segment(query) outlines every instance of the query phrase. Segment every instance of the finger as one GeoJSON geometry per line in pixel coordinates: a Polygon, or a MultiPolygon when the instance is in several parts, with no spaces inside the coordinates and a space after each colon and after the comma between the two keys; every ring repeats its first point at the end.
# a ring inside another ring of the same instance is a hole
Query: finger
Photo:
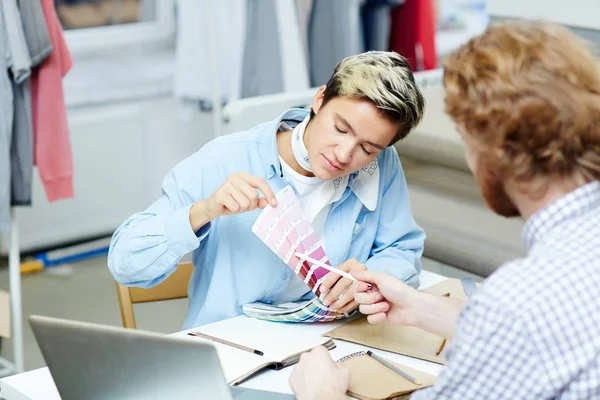
{"type": "Polygon", "coordinates": [[[366,292],[373,289],[373,288],[372,284],[360,281],[358,281],[357,284],[357,292],[366,292]]]}
{"type": "Polygon", "coordinates": [[[342,313],[349,313],[353,311],[359,307],[359,303],[354,300],[353,300],[347,304],[343,307],[339,309],[339,312],[342,313]]]}
{"type": "Polygon", "coordinates": [[[386,323],[387,321],[387,314],[385,313],[377,313],[379,314],[375,314],[369,315],[368,314],[367,319],[370,324],[377,324],[386,323]]]}
{"type": "Polygon", "coordinates": [[[233,185],[231,185],[228,189],[229,192],[232,198],[238,203],[239,207],[238,212],[243,212],[249,210],[249,208],[251,204],[250,200],[244,195],[240,189],[233,185]]]}
{"type": "MultiPolygon", "coordinates": [[[[340,274],[332,273],[328,273],[325,279],[321,285],[321,292],[328,292],[341,278],[340,274]]],[[[364,267],[363,265],[359,263],[354,259],[350,259],[337,266],[336,269],[346,272],[352,271],[352,268],[358,269],[364,267]]]]}
{"type": "Polygon", "coordinates": [[[340,310],[350,303],[354,301],[355,288],[353,282],[338,296],[338,299],[333,302],[330,307],[334,310],[340,310]]]}
{"type": "Polygon", "coordinates": [[[261,209],[263,209],[267,207],[267,205],[269,205],[268,201],[264,198],[259,198],[258,200],[257,207],[261,209]]]}
{"type": "Polygon", "coordinates": [[[328,306],[338,299],[347,288],[354,282],[346,278],[342,278],[334,285],[324,299],[323,302],[326,306],[328,306]]]}
{"type": "Polygon", "coordinates": [[[380,302],[384,300],[384,297],[377,291],[373,291],[375,292],[366,292],[356,293],[354,297],[354,301],[355,300],[360,304],[374,304],[380,302]]]}
{"type": "Polygon", "coordinates": [[[339,275],[335,273],[331,272],[329,272],[326,277],[323,281],[320,286],[320,289],[322,293],[326,293],[330,291],[330,290],[338,281],[342,279],[343,278],[339,275]]]}
{"type": "Polygon", "coordinates": [[[225,193],[218,201],[218,202],[221,206],[225,207],[227,213],[234,214],[238,212],[240,207],[239,205],[229,193],[225,193]]]}
{"type": "Polygon", "coordinates": [[[242,172],[243,173],[238,174],[249,183],[253,187],[258,189],[262,192],[268,203],[272,206],[276,206],[277,202],[275,194],[269,186],[264,179],[242,172]]]}
{"type": "Polygon", "coordinates": [[[258,191],[246,182],[241,179],[237,182],[239,191],[249,200],[250,204],[248,208],[249,211],[257,208],[259,199],[259,195],[258,191]]]}
{"type": "Polygon", "coordinates": [[[365,270],[352,272],[353,277],[360,281],[373,284],[378,285],[386,280],[386,276],[389,280],[390,276],[384,273],[376,272],[365,270]]]}
{"type": "Polygon", "coordinates": [[[389,309],[390,308],[389,303],[385,302],[377,302],[379,303],[371,304],[361,304],[359,307],[359,311],[363,314],[367,315],[371,315],[381,313],[386,313],[389,309]]]}

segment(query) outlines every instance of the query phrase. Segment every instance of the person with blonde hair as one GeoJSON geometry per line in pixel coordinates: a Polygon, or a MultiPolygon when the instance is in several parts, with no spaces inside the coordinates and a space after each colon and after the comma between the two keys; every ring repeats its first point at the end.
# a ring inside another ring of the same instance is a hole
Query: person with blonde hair
{"type": "MultiPolygon", "coordinates": [[[[508,217],[521,216],[526,222],[521,236],[528,255],[502,266],[490,276],[466,303],[417,291],[385,273],[368,271],[353,274],[361,282],[355,298],[370,322],[416,326],[452,340],[445,367],[434,386],[414,392],[411,399],[600,399],[600,63],[584,42],[565,28],[552,23],[532,21],[513,21],[493,25],[448,56],[444,62],[445,107],[464,140],[467,161],[490,208],[498,214],[508,217]]],[[[349,379],[348,371],[333,362],[326,351],[320,348],[303,357],[289,380],[299,399],[344,399],[349,379]]]]}
{"type": "MultiPolygon", "coordinates": [[[[288,184],[293,188],[331,263],[348,272],[366,269],[388,273],[413,286],[418,286],[425,235],[412,218],[405,179],[398,156],[392,144],[405,137],[421,120],[424,110],[424,100],[406,60],[394,52],[369,52],[346,58],[339,63],[328,83],[317,90],[311,110],[297,109],[287,110],[277,118],[248,130],[216,138],[173,168],[164,179],[162,196],[145,210],[131,216],[114,232],[109,251],[108,266],[115,279],[123,285],[151,287],[166,279],[186,253],[193,252],[194,271],[189,286],[189,307],[184,329],[239,315],[244,304],[253,302],[278,303],[307,299],[314,295],[305,283],[251,231],[260,212],[267,204],[276,205],[276,193],[288,184]]],[[[319,288],[327,294],[323,303],[340,312],[351,312],[359,306],[354,299],[356,288],[349,279],[330,273],[319,288]]]]}

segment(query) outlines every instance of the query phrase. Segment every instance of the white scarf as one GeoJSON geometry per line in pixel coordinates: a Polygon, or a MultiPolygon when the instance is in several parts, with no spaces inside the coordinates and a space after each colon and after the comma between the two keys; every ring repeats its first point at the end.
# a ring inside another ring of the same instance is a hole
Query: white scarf
{"type": "Polygon", "coordinates": [[[305,129],[307,125],[310,118],[310,114],[300,123],[293,129],[291,141],[291,145],[293,154],[298,164],[305,170],[309,172],[312,172],[308,155],[308,151],[304,142],[304,137],[305,129]]]}

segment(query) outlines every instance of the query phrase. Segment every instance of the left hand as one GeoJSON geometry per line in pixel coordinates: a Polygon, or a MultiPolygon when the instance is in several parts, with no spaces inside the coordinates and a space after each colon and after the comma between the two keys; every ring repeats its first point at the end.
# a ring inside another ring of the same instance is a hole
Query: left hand
{"type": "Polygon", "coordinates": [[[348,369],[333,361],[330,356],[328,350],[322,346],[318,346],[309,352],[302,354],[299,362],[294,369],[289,379],[289,384],[298,400],[308,400],[325,399],[330,400],[347,399],[345,394],[348,388],[350,380],[350,373],[348,369]]]}
{"type": "MultiPolygon", "coordinates": [[[[327,276],[320,287],[320,291],[327,294],[323,300],[324,304],[334,310],[344,313],[348,313],[356,309],[359,305],[354,298],[357,291],[357,282],[351,280],[343,277],[333,272],[329,272],[327,276]],[[330,289],[329,293],[326,292],[330,289]]],[[[359,271],[366,271],[368,267],[354,259],[350,259],[335,268],[352,274],[359,271]]]]}

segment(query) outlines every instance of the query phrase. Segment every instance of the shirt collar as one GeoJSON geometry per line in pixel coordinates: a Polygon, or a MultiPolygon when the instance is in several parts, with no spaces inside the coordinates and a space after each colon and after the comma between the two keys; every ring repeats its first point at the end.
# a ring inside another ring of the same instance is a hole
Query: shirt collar
{"type": "Polygon", "coordinates": [[[595,208],[600,207],[600,182],[595,181],[584,185],[574,190],[533,214],[526,223],[522,232],[522,241],[524,246],[529,249],[546,234],[553,228],[566,221],[572,219],[582,216],[590,210],[595,208]]]}
{"type": "MultiPolygon", "coordinates": [[[[339,200],[342,196],[344,190],[348,186],[369,211],[373,211],[377,206],[379,186],[379,165],[376,158],[371,163],[352,174],[337,178],[332,181],[334,187],[336,192],[335,201],[339,200]]],[[[272,179],[275,175],[280,176],[281,170],[276,135],[279,127],[282,123],[286,123],[293,128],[299,123],[303,121],[310,112],[309,110],[295,108],[287,110],[283,113],[264,130],[262,142],[265,144],[265,160],[269,160],[268,164],[267,179],[272,179]]]]}

